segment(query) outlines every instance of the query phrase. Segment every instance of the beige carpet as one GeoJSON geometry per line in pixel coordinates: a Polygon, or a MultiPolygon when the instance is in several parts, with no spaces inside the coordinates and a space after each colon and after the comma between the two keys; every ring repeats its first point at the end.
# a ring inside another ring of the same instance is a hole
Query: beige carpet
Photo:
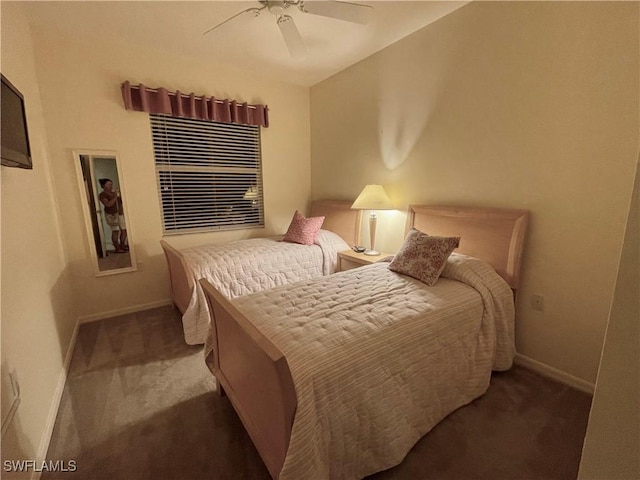
{"type": "Polygon", "coordinates": [[[130,253],[116,253],[112,250],[107,252],[107,257],[98,258],[98,269],[102,272],[109,270],[124,268],[128,268],[132,266],[130,253]]]}
{"type": "MultiPolygon", "coordinates": [[[[41,479],[126,480],[268,479],[269,475],[226,397],[221,398],[215,393],[212,378],[204,364],[200,347],[187,346],[183,341],[180,317],[172,308],[167,307],[82,325],[57,418],[47,458],[51,460],[76,460],[77,472],[44,473],[41,479]]],[[[419,442],[399,466],[371,477],[375,479],[523,479],[575,479],[591,401],[590,396],[551,381],[520,367],[515,367],[507,373],[494,374],[489,391],[484,396],[450,415],[419,442]]]]}

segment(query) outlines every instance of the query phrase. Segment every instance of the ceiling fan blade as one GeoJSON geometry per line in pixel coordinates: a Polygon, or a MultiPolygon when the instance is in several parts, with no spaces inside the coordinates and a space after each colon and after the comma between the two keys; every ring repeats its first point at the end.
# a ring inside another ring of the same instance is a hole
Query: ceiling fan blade
{"type": "Polygon", "coordinates": [[[292,17],[288,15],[278,16],[277,22],[288,49],[293,58],[301,58],[305,56],[306,52],[306,48],[298,30],[292,17]]]}
{"type": "Polygon", "coordinates": [[[360,24],[367,24],[371,20],[373,8],[368,5],[336,1],[308,1],[310,2],[301,1],[298,6],[302,11],[311,14],[334,18],[360,24]]]}
{"type": "Polygon", "coordinates": [[[266,8],[266,6],[260,8],[254,7],[248,8],[228,18],[222,22],[203,32],[203,36],[209,33],[230,21],[243,14],[249,12],[253,12],[255,16],[258,16],[262,10],[266,8]]]}

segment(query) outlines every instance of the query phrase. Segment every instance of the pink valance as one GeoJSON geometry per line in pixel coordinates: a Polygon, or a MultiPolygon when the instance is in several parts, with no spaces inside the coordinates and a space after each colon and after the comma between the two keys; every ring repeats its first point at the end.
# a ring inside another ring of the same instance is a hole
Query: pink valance
{"type": "Polygon", "coordinates": [[[148,88],[142,84],[133,87],[129,81],[125,81],[121,86],[125,109],[130,110],[141,111],[156,114],[165,114],[177,117],[183,117],[227,123],[231,123],[269,127],[268,106],[259,104],[250,105],[245,102],[239,103],[234,100],[218,99],[214,97],[196,96],[192,93],[184,94],[179,91],[171,92],[164,88],[148,88]]]}

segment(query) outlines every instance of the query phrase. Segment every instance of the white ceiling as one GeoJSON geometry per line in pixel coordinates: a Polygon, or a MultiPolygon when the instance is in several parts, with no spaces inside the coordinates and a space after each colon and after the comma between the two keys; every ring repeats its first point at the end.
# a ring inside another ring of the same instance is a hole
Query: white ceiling
{"type": "Polygon", "coordinates": [[[289,8],[286,13],[293,17],[307,48],[306,57],[298,60],[291,58],[276,23],[276,17],[265,10],[257,18],[250,13],[243,14],[205,36],[201,33],[231,16],[249,7],[261,7],[257,1],[234,0],[230,1],[80,1],[28,2],[30,17],[34,23],[47,25],[76,36],[98,36],[104,40],[112,36],[125,41],[210,61],[230,64],[275,79],[310,87],[468,3],[464,1],[368,1],[356,2],[373,6],[372,21],[367,26],[301,12],[295,8],[289,8]]]}

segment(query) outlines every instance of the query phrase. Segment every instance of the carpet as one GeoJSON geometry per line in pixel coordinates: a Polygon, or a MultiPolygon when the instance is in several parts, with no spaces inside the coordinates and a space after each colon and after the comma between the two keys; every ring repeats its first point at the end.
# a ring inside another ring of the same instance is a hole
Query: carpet
{"type": "MultiPolygon", "coordinates": [[[[269,474],[227,398],[217,395],[212,377],[204,363],[201,346],[189,346],[183,342],[180,314],[170,306],[154,309],[81,325],[47,456],[48,461],[75,460],[76,472],[43,472],[41,479],[133,480],[270,479],[269,474]]],[[[400,465],[374,475],[369,479],[489,479],[493,480],[576,479],[592,396],[548,379],[519,366],[514,366],[510,371],[493,374],[488,392],[482,397],[451,414],[418,442],[400,465]]]]}

